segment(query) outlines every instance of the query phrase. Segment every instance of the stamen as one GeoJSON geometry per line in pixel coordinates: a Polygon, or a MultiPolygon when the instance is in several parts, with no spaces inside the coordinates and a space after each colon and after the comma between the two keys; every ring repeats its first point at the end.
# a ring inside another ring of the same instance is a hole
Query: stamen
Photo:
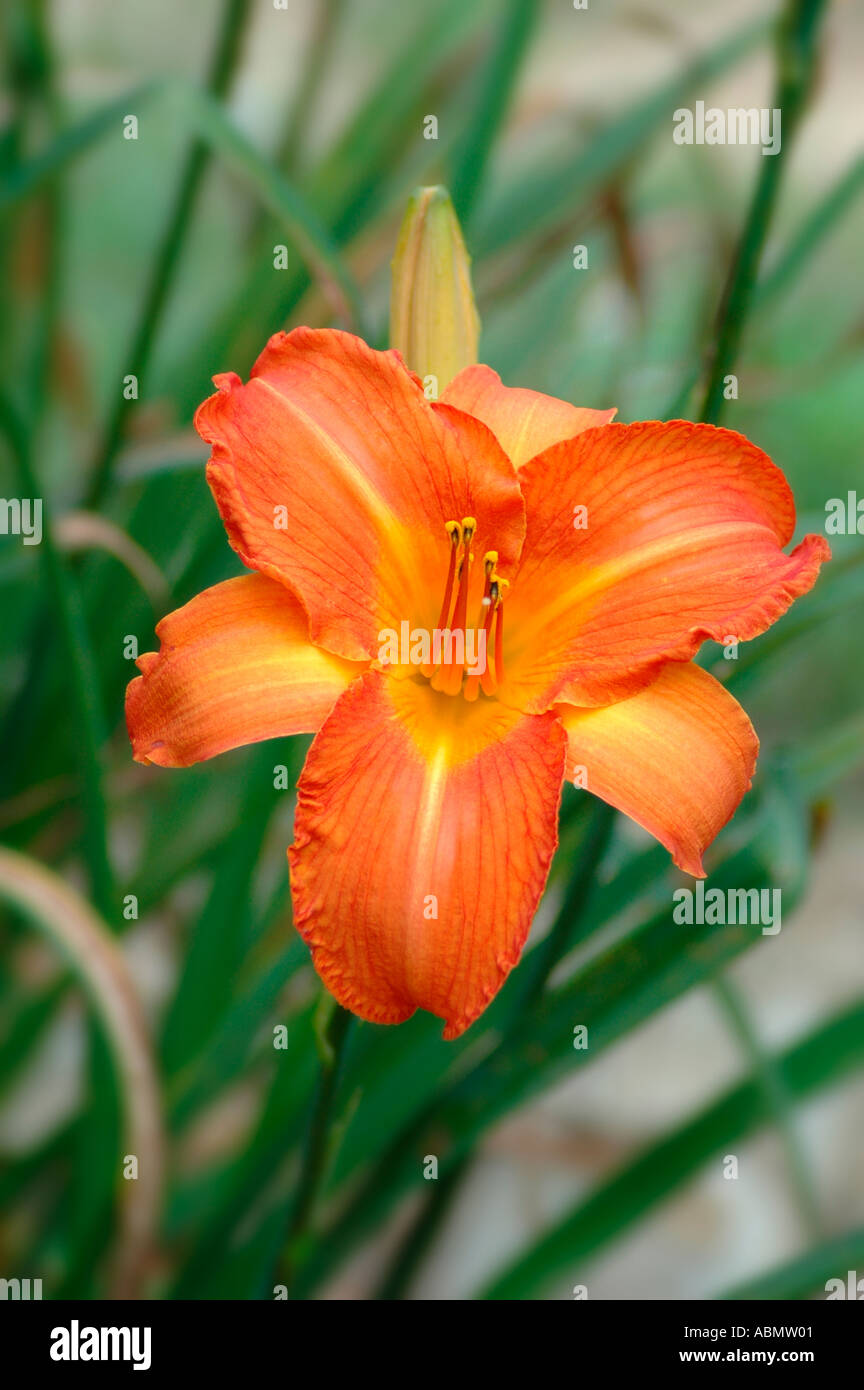
{"type": "MultiPolygon", "coordinates": [[[[449,564],[444,596],[436,628],[441,631],[449,626],[450,612],[454,582],[456,571],[456,558],[462,541],[463,533],[462,528],[457,521],[448,521],[444,526],[450,538],[451,546],[449,564]]],[[[432,664],[424,663],[419,670],[427,679],[432,677],[435,668],[432,664]]]]}
{"type": "MultiPolygon", "coordinates": [[[[481,689],[491,696],[503,678],[503,616],[501,604],[509,582],[497,574],[498,551],[490,550],[483,555],[484,587],[476,631],[483,634],[477,645],[475,660],[479,660],[481,640],[484,659],[483,673],[466,673],[466,660],[468,655],[467,608],[473,558],[471,544],[476,532],[476,519],[464,516],[461,522],[449,521],[444,525],[450,541],[449,561],[444,593],[436,630],[440,633],[449,632],[450,639],[447,658],[436,669],[434,661],[421,665],[420,670],[438,692],[454,695],[461,693],[470,701],[476,700],[481,689]]],[[[440,656],[440,647],[435,642],[433,649],[440,656]]]]}
{"type": "MultiPolygon", "coordinates": [[[[465,627],[466,621],[468,592],[470,581],[470,567],[472,557],[470,547],[476,527],[476,520],[472,517],[465,517],[461,522],[462,540],[462,554],[459,569],[459,584],[452,621],[444,626],[449,627],[454,636],[457,631],[462,631],[463,653],[464,658],[465,627]]],[[[432,679],[433,688],[443,693],[458,694],[461,687],[465,661],[452,660],[452,640],[451,643],[451,661],[443,663],[432,679]]]]}
{"type": "Polygon", "coordinates": [[[463,553],[459,569],[459,584],[452,624],[454,630],[460,629],[464,631],[467,612],[467,602],[470,574],[470,565],[472,557],[470,549],[470,545],[476,526],[474,518],[463,518],[462,527],[462,545],[463,553]]]}

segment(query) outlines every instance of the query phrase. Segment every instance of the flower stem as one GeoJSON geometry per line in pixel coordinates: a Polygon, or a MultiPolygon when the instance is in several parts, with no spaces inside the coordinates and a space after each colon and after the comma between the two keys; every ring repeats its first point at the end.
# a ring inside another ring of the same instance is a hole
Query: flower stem
{"type": "Polygon", "coordinates": [[[826,8],[826,0],[788,0],[777,29],[777,74],[774,105],[781,113],[781,146],[775,155],[763,155],[759,174],[746,221],[721,299],[715,341],[709,364],[708,377],[700,418],[707,423],[718,423],[725,404],[725,381],[735,365],[752,301],[764,245],[775,208],[787,152],[805,109],[812,87],[816,68],[818,28],[826,8]]]}
{"type": "MultiPolygon", "coordinates": [[[[126,371],[134,371],[140,385],[147,372],[159,324],[170,291],[200,185],[210,158],[210,150],[202,140],[196,140],[187,156],[172,210],[161,241],[126,361],[126,371]]],[[[207,92],[221,99],[229,89],[239,59],[246,22],[251,9],[251,0],[226,0],[221,29],[207,80],[207,92]]],[[[118,393],[105,430],[86,496],[86,506],[91,509],[99,505],[110,485],[115,460],[121,446],[131,401],[122,393],[118,393]]]]}
{"type": "Polygon", "coordinates": [[[347,1040],[354,1015],[334,1002],[330,995],[324,995],[316,1020],[316,1038],[321,1064],[317,1088],[309,1123],[295,1197],[284,1241],[281,1262],[281,1276],[289,1291],[310,1241],[317,1200],[326,1175],[331,1149],[334,1104],[347,1040]]]}

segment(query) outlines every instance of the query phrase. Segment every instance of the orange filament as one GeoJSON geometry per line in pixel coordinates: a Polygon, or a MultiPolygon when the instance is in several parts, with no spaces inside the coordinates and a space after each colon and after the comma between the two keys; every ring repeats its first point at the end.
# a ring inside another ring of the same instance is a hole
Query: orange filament
{"type": "MultiPolygon", "coordinates": [[[[450,521],[445,524],[451,543],[449,564],[444,596],[436,628],[443,630],[449,626],[449,622],[452,594],[456,572],[456,559],[463,537],[463,527],[455,521],[450,521]]],[[[423,664],[420,669],[425,678],[431,678],[434,671],[434,666],[430,664],[423,664]]]]}

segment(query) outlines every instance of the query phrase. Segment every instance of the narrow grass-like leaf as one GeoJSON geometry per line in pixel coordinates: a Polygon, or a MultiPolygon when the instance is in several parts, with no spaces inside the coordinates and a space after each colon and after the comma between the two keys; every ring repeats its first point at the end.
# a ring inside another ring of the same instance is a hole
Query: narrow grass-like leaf
{"type": "Polygon", "coordinates": [[[843,1298],[860,1299],[857,1282],[855,1292],[849,1293],[848,1271],[859,1271],[864,1263],[864,1226],[817,1244],[796,1258],[745,1283],[738,1285],[719,1296],[724,1300],[768,1301],[803,1300],[813,1295],[826,1296],[828,1280],[839,1279],[844,1289],[843,1298]]]}
{"type": "MultiPolygon", "coordinates": [[[[146,380],[164,310],[169,298],[177,268],[209,157],[209,151],[205,143],[196,140],[188,152],[135,325],[130,347],[124,360],[134,366],[139,385],[146,380]]],[[[252,0],[223,0],[222,19],[207,81],[209,99],[221,99],[229,90],[241,51],[244,32],[252,7],[252,0]]],[[[117,391],[89,483],[87,497],[88,506],[94,508],[106,493],[112,479],[114,464],[132,404],[126,392],[117,391]]]]}
{"type": "Polygon", "coordinates": [[[281,795],[274,788],[273,767],[279,758],[271,743],[254,749],[245,770],[246,795],[237,808],[236,823],[231,831],[206,904],[195,927],[185,959],[184,968],[163,1028],[162,1058],[169,1076],[179,1072],[196,1057],[208,1040],[231,999],[235,976],[241,962],[252,913],[252,882],[266,828],[281,795]]]}
{"type": "Polygon", "coordinates": [[[247,183],[264,206],[285,226],[303,258],[339,317],[357,332],[363,333],[365,325],[359,290],[343,261],[331,235],[304,197],[260,154],[231,122],[213,99],[196,89],[184,88],[183,101],[190,121],[200,136],[238,177],[247,183]]]}
{"type": "Polygon", "coordinates": [[[102,138],[131,106],[138,110],[143,99],[152,100],[156,94],[171,99],[183,123],[213,150],[240,179],[248,183],[261,203],[280,220],[295,240],[302,257],[340,313],[358,330],[363,327],[359,290],[344,265],[333,240],[308,203],[254,147],[231,122],[216,101],[205,92],[170,80],[141,89],[61,134],[49,148],[27,164],[0,177],[0,211],[31,194],[102,138]]]}
{"type": "Polygon", "coordinates": [[[407,140],[423,137],[420,122],[412,129],[412,120],[419,113],[418,103],[436,70],[473,36],[491,12],[488,4],[466,4],[464,0],[446,0],[423,14],[417,29],[386,66],[340,136],[305,185],[308,196],[320,208],[337,237],[357,227],[361,209],[366,209],[377,182],[385,173],[395,153],[407,140]]]}
{"type": "Polygon", "coordinates": [[[491,52],[477,80],[477,95],[473,111],[452,157],[449,185],[453,203],[461,222],[467,223],[481,189],[487,163],[499,128],[505,116],[514,84],[527,51],[538,10],[538,0],[506,0],[503,16],[496,17],[496,27],[491,52]]]}
{"type": "Polygon", "coordinates": [[[63,131],[38,155],[22,163],[8,164],[0,176],[0,214],[40,190],[79,157],[112,132],[120,129],[123,117],[128,112],[140,112],[144,106],[167,89],[168,84],[156,82],[142,85],[100,108],[85,119],[63,131]]]}
{"type": "Polygon", "coordinates": [[[755,286],[789,151],[807,103],[815,78],[819,59],[818,38],[827,8],[826,0],[787,0],[778,21],[775,93],[773,107],[782,113],[783,141],[773,156],[761,161],[751,202],[721,299],[700,420],[717,424],[724,409],[726,380],[735,365],[754,297],[755,286]]]}
{"type": "MultiPolygon", "coordinates": [[[[753,307],[761,312],[780,301],[781,294],[801,273],[806,262],[821,243],[834,229],[864,188],[864,158],[856,161],[807,218],[792,240],[774,262],[757,280],[753,296],[753,307]]],[[[700,365],[695,365],[687,374],[685,380],[660,417],[664,419],[678,418],[685,414],[692,393],[698,384],[701,373],[700,365]]]]}
{"type": "Polygon", "coordinates": [[[171,1298],[209,1298],[219,1289],[222,1296],[247,1296],[235,1287],[229,1295],[225,1290],[221,1266],[238,1225],[249,1220],[250,1205],[258,1204],[267,1185],[276,1181],[304,1134],[307,1110],[314,1091],[317,1060],[312,1039],[313,1008],[305,1008],[286,1021],[284,1045],[274,1051],[275,1069],[272,1082],[253,1134],[249,1136],[208,1206],[206,1220],[177,1276],[171,1291],[171,1298]]]}
{"type": "Polygon", "coordinates": [[[731,979],[721,974],[713,983],[715,995],[733,1034],[738,1040],[743,1054],[750,1067],[754,1079],[763,1089],[769,1114],[773,1120],[782,1142],[791,1192],[796,1201],[804,1230],[812,1236],[820,1234],[821,1224],[818,1196],[811,1170],[798,1133],[792,1104],[793,1098],[785,1084],[781,1069],[761,1041],[746,1001],[731,979]]]}
{"type": "Polygon", "coordinates": [[[831,727],[788,753],[790,766],[807,796],[813,801],[825,795],[832,786],[858,771],[864,766],[864,711],[860,711],[841,723],[831,727]]]}
{"type": "Polygon", "coordinates": [[[591,136],[577,154],[567,151],[553,161],[519,169],[503,188],[486,200],[474,231],[473,249],[477,256],[491,255],[526,237],[538,237],[592,197],[633,158],[692,89],[717,76],[749,53],[767,34],[767,26],[762,22],[749,26],[690,64],[685,70],[648,97],[640,100],[591,136]]]}
{"type": "MultiPolygon", "coordinates": [[[[261,1034],[262,1026],[272,1016],[278,999],[286,984],[308,960],[307,948],[296,935],[272,963],[268,963],[255,978],[251,985],[224,1014],[217,1031],[198,1058],[193,1074],[185,1076],[171,1107],[172,1126],[179,1130],[187,1124],[227,1086],[233,1083],[248,1065],[253,1044],[261,1034]]],[[[267,1038],[262,1045],[272,1045],[272,1038],[267,1038]]]]}
{"type": "Polygon", "coordinates": [[[848,211],[864,190],[864,155],[855,160],[808,216],[783,252],[761,277],[757,284],[754,296],[754,306],[761,308],[767,303],[779,299],[781,294],[799,277],[805,263],[848,211]]]}
{"type": "Polygon", "coordinates": [[[69,984],[69,978],[64,976],[19,1007],[11,1021],[3,1039],[0,1051],[0,1096],[16,1079],[20,1070],[26,1063],[35,1044],[43,1037],[46,1027],[56,1015],[58,1005],[65,995],[69,984]]]}
{"type": "MultiPolygon", "coordinates": [[[[100,912],[113,924],[118,917],[108,845],[107,816],[103,785],[102,746],[104,726],[99,689],[79,594],[72,575],[65,569],[52,535],[50,509],[43,501],[41,548],[46,584],[63,644],[74,700],[85,813],[84,843],[94,900],[100,912]]],[[[31,443],[24,426],[9,402],[0,396],[0,422],[20,471],[23,497],[43,498],[43,491],[36,477],[31,456],[31,443]]]]}
{"type": "MultiPolygon", "coordinates": [[[[541,1293],[563,1275],[578,1282],[583,1262],[632,1229],[635,1223],[694,1176],[714,1154],[721,1156],[729,1146],[747,1137],[770,1119],[770,1106],[763,1086],[753,1078],[731,1089],[694,1117],[648,1148],[576,1206],[557,1218],[554,1226],[517,1257],[485,1287],[481,1297],[492,1299],[528,1299],[541,1293]]],[[[846,1077],[864,1059],[864,1004],[858,1004],[828,1022],[773,1060],[789,1094],[799,1101],[846,1077]]],[[[738,1292],[729,1297],[760,1296],[738,1292]]]]}

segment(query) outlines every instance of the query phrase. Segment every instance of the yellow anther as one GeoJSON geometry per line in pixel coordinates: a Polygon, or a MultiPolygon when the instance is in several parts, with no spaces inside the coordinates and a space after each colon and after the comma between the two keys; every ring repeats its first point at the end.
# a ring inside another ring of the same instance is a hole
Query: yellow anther
{"type": "Polygon", "coordinates": [[[476,529],[476,519],[470,516],[462,518],[462,524],[463,538],[466,544],[471,540],[476,529]]]}
{"type": "Polygon", "coordinates": [[[445,528],[454,546],[458,546],[461,542],[462,538],[462,529],[459,523],[454,520],[452,520],[445,523],[445,528]]]}

